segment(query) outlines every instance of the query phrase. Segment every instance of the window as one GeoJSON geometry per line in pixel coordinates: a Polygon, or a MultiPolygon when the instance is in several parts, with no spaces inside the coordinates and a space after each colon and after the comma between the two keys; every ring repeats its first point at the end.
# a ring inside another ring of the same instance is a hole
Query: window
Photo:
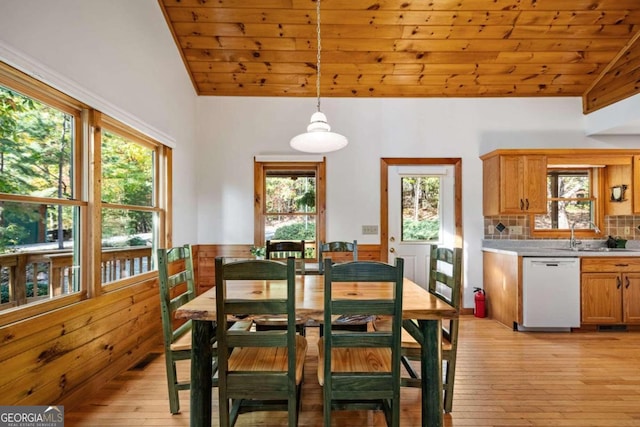
{"type": "Polygon", "coordinates": [[[77,131],[81,111],[47,96],[35,97],[36,92],[25,86],[16,85],[20,90],[12,88],[12,79],[0,73],[0,310],[31,304],[35,302],[78,293],[81,289],[78,273],[79,261],[78,243],[81,201],[77,199],[75,154],[78,150],[77,131]]]}
{"type": "Polygon", "coordinates": [[[402,241],[407,242],[430,241],[435,242],[439,242],[442,228],[440,199],[441,181],[440,177],[436,176],[403,176],[401,179],[402,193],[402,241]]]}
{"type": "Polygon", "coordinates": [[[316,163],[295,163],[255,162],[255,168],[256,196],[254,245],[263,246],[267,240],[305,240],[307,251],[305,258],[315,259],[317,242],[324,239],[324,209],[325,204],[324,175],[324,161],[316,163]]]}
{"type": "Polygon", "coordinates": [[[594,194],[594,184],[597,173],[596,169],[571,169],[549,168],[547,174],[547,214],[534,216],[534,231],[540,231],[569,230],[572,225],[578,230],[593,230],[598,221],[596,203],[597,199],[594,194]]]}
{"type": "Polygon", "coordinates": [[[102,170],[101,193],[102,206],[101,221],[101,245],[102,249],[101,282],[105,284],[138,275],[154,269],[151,264],[153,243],[157,237],[160,210],[155,199],[157,183],[156,172],[157,146],[147,142],[143,136],[105,117],[101,129],[101,166],[102,170]]]}
{"type": "Polygon", "coordinates": [[[168,198],[167,175],[171,149],[0,62],[0,325],[15,321],[98,295],[103,292],[138,282],[151,270],[153,249],[166,240],[162,223],[169,215],[164,204],[168,198]]]}

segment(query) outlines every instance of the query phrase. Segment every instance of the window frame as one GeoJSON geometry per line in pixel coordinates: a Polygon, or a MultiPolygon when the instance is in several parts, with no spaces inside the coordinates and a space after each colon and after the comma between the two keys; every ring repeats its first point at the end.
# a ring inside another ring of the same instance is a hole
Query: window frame
{"type": "Polygon", "coordinates": [[[172,168],[172,149],[137,130],[92,108],[85,104],[0,61],[0,84],[8,88],[73,116],[74,122],[74,145],[72,150],[73,196],[69,199],[60,199],[49,197],[39,197],[17,194],[0,193],[0,201],[69,206],[77,207],[79,211],[79,224],[72,254],[77,251],[79,274],[79,290],[69,294],[29,301],[25,304],[16,305],[11,302],[0,305],[0,326],[45,313],[128,286],[154,279],[157,275],[154,248],[171,245],[171,228],[168,223],[172,218],[171,206],[172,190],[171,182],[172,168]],[[103,287],[100,279],[101,261],[101,212],[103,205],[100,200],[101,164],[99,132],[102,126],[120,135],[131,136],[139,143],[153,148],[157,154],[154,173],[157,178],[154,184],[153,207],[135,206],[135,210],[150,210],[157,213],[158,223],[151,255],[151,271],[116,281],[103,287]]]}
{"type": "MultiPolygon", "coordinates": [[[[31,77],[5,64],[0,61],[0,84],[21,94],[72,116],[74,121],[74,145],[72,149],[72,155],[73,169],[77,171],[81,166],[85,149],[82,130],[87,106],[31,77]]],[[[79,290],[65,295],[39,299],[29,298],[26,303],[17,305],[10,302],[2,305],[0,313],[0,326],[60,308],[80,301],[86,298],[88,293],[88,287],[85,274],[87,270],[80,267],[79,290]]],[[[72,206],[80,209],[80,224],[86,223],[86,210],[88,203],[82,199],[82,175],[76,172],[73,177],[73,191],[71,199],[62,199],[54,197],[40,197],[18,194],[0,193],[0,201],[15,202],[33,204],[72,206]]],[[[82,238],[78,236],[79,249],[82,253],[82,238]]],[[[80,255],[79,265],[82,266],[82,259],[80,255]]]]}
{"type": "MultiPolygon", "coordinates": [[[[594,166],[573,166],[549,165],[546,176],[548,177],[550,170],[563,170],[567,171],[574,170],[587,171],[589,175],[591,193],[589,198],[582,198],[579,200],[589,200],[592,202],[594,215],[593,220],[600,230],[605,230],[603,222],[604,216],[604,203],[599,195],[603,194],[600,187],[603,181],[602,169],[594,166]]],[[[570,228],[556,229],[535,229],[535,218],[536,214],[529,214],[530,231],[531,237],[556,239],[559,238],[569,238],[571,234],[570,228]]],[[[597,233],[594,229],[575,228],[574,233],[575,238],[597,238],[602,237],[601,233],[597,233]]],[[[552,198],[555,200],[578,200],[576,199],[552,198]]]]}
{"type": "MultiPolygon", "coordinates": [[[[254,238],[253,245],[259,247],[265,246],[265,220],[268,215],[266,212],[266,193],[265,182],[268,170],[296,170],[307,171],[311,170],[315,172],[316,180],[316,213],[307,215],[315,215],[316,221],[316,240],[313,245],[317,248],[320,241],[326,240],[326,157],[323,156],[321,161],[259,161],[254,158],[254,238]]],[[[315,253],[315,258],[307,258],[306,262],[312,262],[317,260],[318,254],[316,249],[315,253]]]]}
{"type": "Polygon", "coordinates": [[[101,195],[101,187],[96,185],[92,186],[96,220],[92,222],[92,253],[97,254],[100,260],[103,254],[102,241],[102,227],[101,214],[104,209],[119,209],[152,212],[158,216],[157,228],[153,233],[153,241],[151,253],[152,265],[149,271],[110,282],[102,283],[101,268],[101,261],[97,261],[92,263],[93,269],[91,274],[94,294],[99,294],[122,288],[154,277],[157,274],[154,249],[164,246],[164,241],[169,241],[165,236],[165,226],[162,218],[165,210],[162,205],[162,194],[168,178],[163,176],[162,171],[167,169],[167,156],[171,154],[171,149],[111,117],[96,111],[94,115],[93,126],[93,160],[94,168],[93,175],[94,179],[101,179],[102,175],[101,149],[102,143],[102,131],[106,130],[119,136],[124,137],[149,149],[154,150],[156,159],[153,172],[155,179],[151,206],[127,205],[103,202],[101,195]]]}

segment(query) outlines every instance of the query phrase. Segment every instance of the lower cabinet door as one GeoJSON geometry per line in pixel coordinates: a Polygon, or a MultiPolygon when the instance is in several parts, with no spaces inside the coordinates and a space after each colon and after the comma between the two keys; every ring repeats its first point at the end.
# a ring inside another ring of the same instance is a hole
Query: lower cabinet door
{"type": "Polygon", "coordinates": [[[624,322],[631,324],[640,324],[640,273],[627,273],[623,275],[623,306],[624,322]]]}
{"type": "Polygon", "coordinates": [[[581,321],[585,324],[609,324],[622,323],[622,307],[623,275],[616,273],[583,273],[581,277],[581,321]]]}

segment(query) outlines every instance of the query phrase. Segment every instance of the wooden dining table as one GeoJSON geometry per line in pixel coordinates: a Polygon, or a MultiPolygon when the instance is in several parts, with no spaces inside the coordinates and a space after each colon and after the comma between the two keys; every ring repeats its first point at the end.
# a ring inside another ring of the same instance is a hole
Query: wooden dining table
{"type": "MultiPolygon", "coordinates": [[[[418,322],[418,328],[406,328],[422,346],[421,367],[422,389],[422,426],[439,427],[443,425],[443,395],[441,350],[442,342],[441,328],[443,319],[456,318],[458,314],[456,309],[405,277],[403,293],[403,324],[418,322]]],[[[216,312],[215,289],[211,288],[176,310],[176,318],[193,320],[190,401],[190,423],[192,427],[211,426],[212,412],[212,349],[210,344],[213,333],[212,323],[216,322],[216,312]]],[[[298,275],[296,279],[296,316],[319,322],[323,321],[324,291],[324,276],[314,275],[298,275]]],[[[227,289],[228,298],[253,299],[280,297],[286,296],[286,281],[235,281],[227,289]]],[[[341,294],[349,297],[366,299],[384,297],[375,282],[347,282],[334,284],[333,295],[338,298],[341,294]]]]}

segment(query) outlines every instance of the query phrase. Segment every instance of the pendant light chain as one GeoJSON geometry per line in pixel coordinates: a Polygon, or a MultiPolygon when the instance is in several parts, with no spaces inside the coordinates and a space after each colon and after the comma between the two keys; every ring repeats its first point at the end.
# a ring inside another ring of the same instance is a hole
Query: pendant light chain
{"type": "Polygon", "coordinates": [[[311,0],[316,2],[317,59],[316,76],[316,85],[317,111],[313,113],[306,132],[295,136],[290,142],[290,146],[296,150],[309,153],[326,153],[342,149],[348,144],[348,139],[344,136],[332,131],[325,114],[320,111],[321,103],[320,91],[321,73],[321,31],[320,0],[311,0]]]}
{"type": "Polygon", "coordinates": [[[320,89],[321,67],[320,68],[321,60],[321,41],[320,18],[320,0],[316,0],[317,4],[317,56],[317,72],[316,81],[317,107],[317,111],[320,112],[320,89]]]}

